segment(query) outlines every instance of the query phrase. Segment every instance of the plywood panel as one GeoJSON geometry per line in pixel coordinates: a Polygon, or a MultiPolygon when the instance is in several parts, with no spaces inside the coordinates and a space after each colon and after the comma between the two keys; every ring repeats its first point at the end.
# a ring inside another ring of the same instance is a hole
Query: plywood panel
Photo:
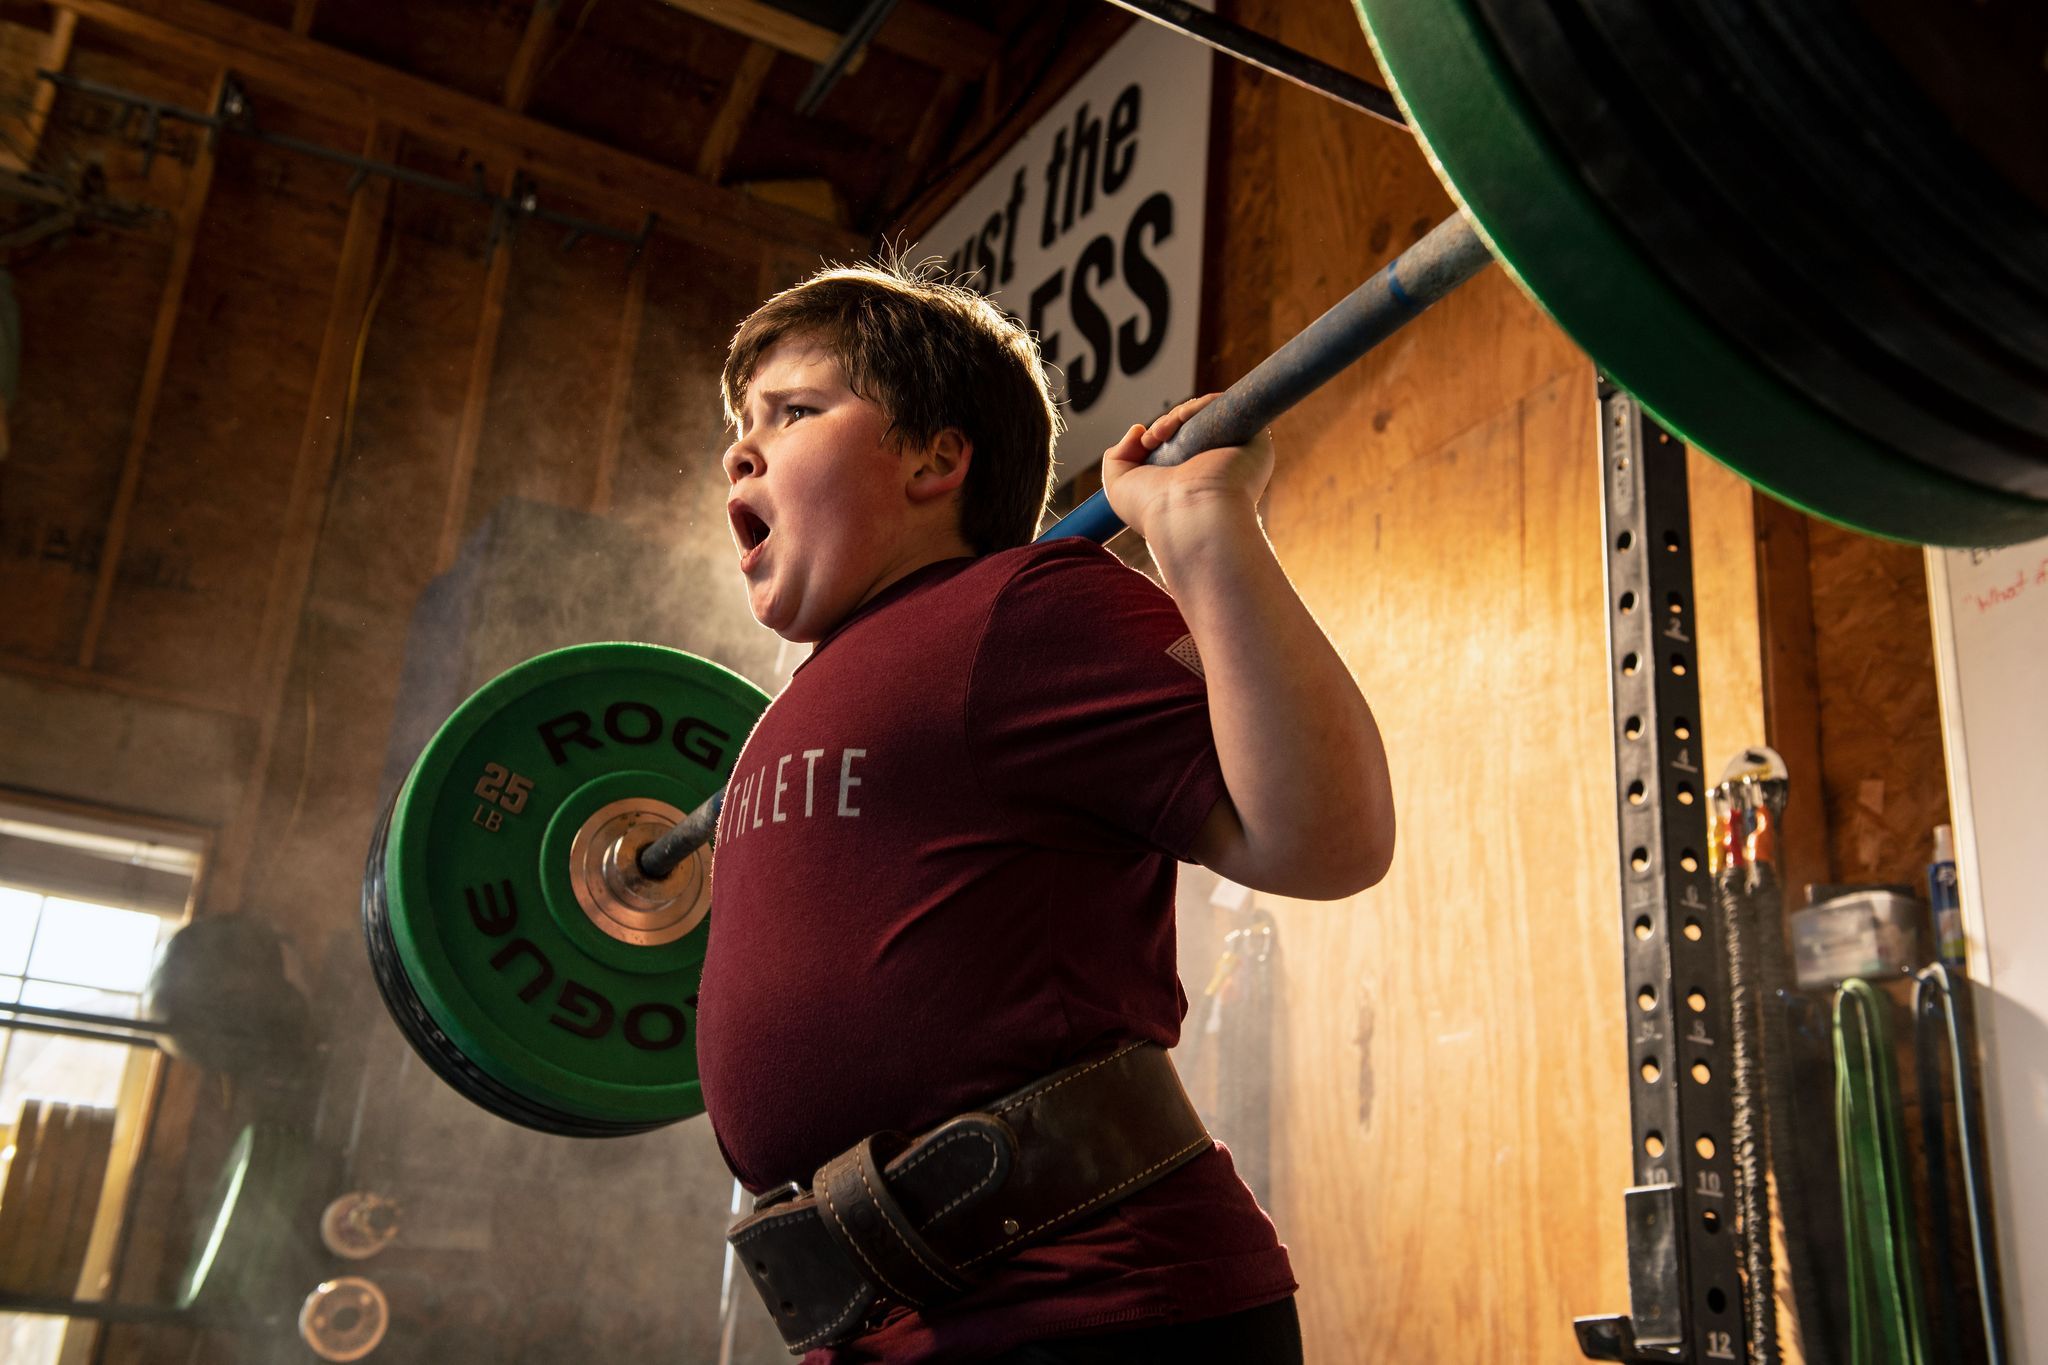
{"type": "MultiPolygon", "coordinates": [[[[434,572],[435,542],[483,277],[480,249],[487,215],[399,186],[393,211],[397,231],[387,241],[345,442],[340,450],[276,737],[258,823],[277,834],[257,847],[246,884],[251,910],[297,919],[294,930],[308,958],[316,958],[354,897],[359,862],[383,798],[380,784],[411,611],[434,572]]],[[[432,155],[412,146],[402,153],[409,164],[432,165],[432,155]]]]}
{"type": "MultiPolygon", "coordinates": [[[[351,438],[341,454],[315,578],[314,599],[339,612],[351,607],[364,618],[405,617],[433,571],[434,547],[484,280],[483,250],[489,212],[403,185],[394,188],[392,233],[387,242],[351,413],[351,438]]],[[[454,169],[448,161],[409,142],[400,154],[405,164],[442,176],[454,169]]]]}
{"type": "MultiPolygon", "coordinates": [[[[1492,270],[1463,288],[1277,425],[1279,464],[1265,512],[1281,561],[1360,679],[1387,735],[1401,826],[1395,865],[1383,885],[1345,902],[1276,904],[1285,973],[1273,1215],[1295,1258],[1309,1359],[1578,1359],[1570,1318],[1627,1308],[1620,1198],[1630,1174],[1593,366],[1506,279],[1492,270]]],[[[1208,348],[1224,381],[1292,333],[1450,210],[1412,140],[1287,86],[1225,67],[1222,150],[1228,181],[1208,348]]],[[[1761,735],[1747,489],[1709,467],[1694,479],[1704,719],[1733,745],[1761,735]]],[[[1348,9],[1268,3],[1226,7],[1234,18],[1363,73],[1370,61],[1348,9]]]]}
{"type": "Polygon", "coordinates": [[[618,332],[630,272],[629,249],[620,243],[590,239],[565,252],[556,233],[540,227],[521,231],[500,249],[511,251],[504,312],[465,521],[472,528],[506,496],[572,507],[588,506],[596,485],[618,332]]]}
{"type": "MultiPolygon", "coordinates": [[[[0,616],[0,652],[54,663],[74,660],[103,551],[108,511],[113,501],[153,327],[150,303],[161,291],[169,261],[168,244],[135,237],[110,236],[41,254],[13,270],[25,341],[19,398],[8,412],[13,447],[0,467],[0,599],[14,605],[0,616]],[[99,320],[90,330],[72,324],[82,315],[99,320]]],[[[119,578],[129,582],[172,571],[160,558],[146,563],[146,547],[123,564],[119,578]]]]}
{"type": "Polygon", "coordinates": [[[1808,526],[1824,793],[1834,874],[1844,881],[1906,884],[1924,890],[1925,865],[1931,856],[1933,825],[1949,821],[1945,773],[1922,551],[1812,520],[1808,526]]]}
{"type": "Polygon", "coordinates": [[[1695,451],[1687,452],[1695,561],[1695,622],[1701,695],[1701,746],[1707,778],[1717,779],[1725,763],[1740,749],[1766,741],[1752,488],[1732,471],[1695,451]]]}

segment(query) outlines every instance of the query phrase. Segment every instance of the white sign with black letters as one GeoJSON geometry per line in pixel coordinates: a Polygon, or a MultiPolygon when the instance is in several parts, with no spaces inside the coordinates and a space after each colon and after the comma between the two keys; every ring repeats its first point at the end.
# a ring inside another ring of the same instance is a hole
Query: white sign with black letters
{"type": "Polygon", "coordinates": [[[1139,22],[925,235],[911,257],[943,254],[957,277],[988,295],[1037,334],[1068,428],[1058,444],[1061,478],[1093,465],[1133,422],[1147,421],[1194,392],[1213,58],[1208,48],[1160,26],[1139,22]]]}

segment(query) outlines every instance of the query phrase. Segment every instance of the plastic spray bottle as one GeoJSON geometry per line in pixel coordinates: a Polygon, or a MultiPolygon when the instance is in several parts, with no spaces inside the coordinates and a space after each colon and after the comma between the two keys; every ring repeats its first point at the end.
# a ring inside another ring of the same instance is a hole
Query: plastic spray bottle
{"type": "Polygon", "coordinates": [[[1960,969],[1964,966],[1966,944],[1960,902],[1951,826],[1944,824],[1935,827],[1933,860],[1928,867],[1929,899],[1938,945],[1939,960],[1953,968],[1960,969]]]}

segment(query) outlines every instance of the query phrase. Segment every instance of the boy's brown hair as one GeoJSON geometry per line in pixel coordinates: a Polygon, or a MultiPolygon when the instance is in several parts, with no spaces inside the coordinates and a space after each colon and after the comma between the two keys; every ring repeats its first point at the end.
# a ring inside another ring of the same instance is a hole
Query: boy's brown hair
{"type": "Polygon", "coordinates": [[[1062,424],[1048,389],[1036,340],[1013,319],[974,291],[940,281],[925,269],[891,260],[880,264],[829,267],[769,299],[742,323],[732,339],[720,379],[727,423],[735,425],[760,358],[786,337],[813,336],[836,358],[852,390],[889,414],[891,437],[920,447],[951,426],[965,433],[973,451],[960,501],[961,535],[977,553],[989,553],[1031,541],[1051,488],[1052,445],[1062,424]]]}

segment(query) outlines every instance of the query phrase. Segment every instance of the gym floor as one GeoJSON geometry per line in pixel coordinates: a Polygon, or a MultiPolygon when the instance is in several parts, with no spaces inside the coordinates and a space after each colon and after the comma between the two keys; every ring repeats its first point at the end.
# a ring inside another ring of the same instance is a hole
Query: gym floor
{"type": "MultiPolygon", "coordinates": [[[[861,4],[793,0],[0,0],[0,249],[20,320],[0,479],[0,914],[3,998],[102,1018],[138,1017],[154,951],[186,919],[258,925],[236,980],[195,997],[266,1022],[219,1045],[74,1019],[75,1032],[0,1031],[0,1129],[14,1164],[0,1202],[0,1359],[114,1365],[307,1359],[319,1331],[344,1339],[368,1309],[307,1294],[343,1275],[371,1280],[390,1321],[372,1361],[772,1362],[789,1358],[745,1284],[722,1288],[733,1185],[704,1119],[598,1144],[518,1128],[464,1101],[419,1060],[389,1017],[362,950],[363,857],[396,782],[457,697],[518,660],[578,640],[654,639],[718,661],[772,693],[798,659],[751,619],[730,559],[717,372],[733,327],[762,299],[817,267],[902,241],[956,253],[948,213],[1142,21],[1102,0],[903,0],[812,113],[797,108],[861,4]],[[201,1301],[190,1293],[229,1167],[278,1171],[275,1216],[201,1301]]],[[[1187,867],[1180,896],[1180,970],[1191,1002],[1180,1070],[1291,1248],[1309,1361],[1580,1359],[1571,1319],[1629,1310],[1622,1193],[1633,1181],[1595,363],[1501,270],[1489,269],[1279,420],[1265,523],[1283,565],[1370,697],[1392,752],[1402,842],[1390,877],[1350,901],[1284,904],[1187,867]]],[[[1688,476],[1703,770],[1768,741],[1795,775],[1778,851],[1785,884],[1925,885],[1933,828],[1951,821],[1923,552],[1795,511],[1698,452],[1676,453],[1688,476]]],[[[1202,248],[1174,299],[1184,370],[1145,404],[1228,385],[1454,210],[1413,133],[1169,34],[1202,57],[1212,82],[1181,227],[1202,248]]],[[[1339,0],[1222,0],[1221,15],[1379,86],[1383,79],[1352,6],[1339,0]]],[[[2027,5],[1991,0],[1971,22],[2048,46],[2027,5]]],[[[1867,2],[1873,24],[1908,48],[1911,5],[1867,2]]],[[[1086,462],[1067,453],[1061,511],[1094,488],[1086,462]]]]}

